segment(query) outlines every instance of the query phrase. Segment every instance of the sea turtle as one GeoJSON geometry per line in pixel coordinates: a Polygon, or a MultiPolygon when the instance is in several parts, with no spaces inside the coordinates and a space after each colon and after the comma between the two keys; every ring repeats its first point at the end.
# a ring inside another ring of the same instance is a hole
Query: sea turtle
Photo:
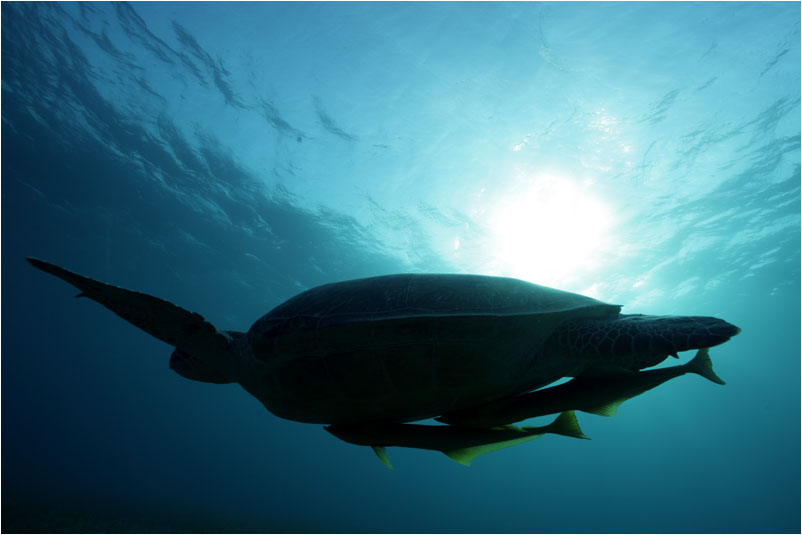
{"type": "Polygon", "coordinates": [[[587,297],[510,278],[449,274],[404,274],[373,277],[323,285],[300,293],[259,318],[247,332],[218,330],[201,316],[159,298],[99,282],[38,259],[28,258],[33,265],[81,289],[79,296],[89,297],[155,337],[175,347],[170,359],[170,367],[185,378],[214,383],[238,382],[274,414],[294,421],[334,425],[332,432],[364,425],[397,424],[440,416],[448,423],[450,413],[457,415],[535,390],[563,377],[586,376],[589,370],[616,368],[635,373],[681,351],[710,347],[725,342],[740,330],[721,319],[706,317],[620,315],[620,307],[587,297]]]}

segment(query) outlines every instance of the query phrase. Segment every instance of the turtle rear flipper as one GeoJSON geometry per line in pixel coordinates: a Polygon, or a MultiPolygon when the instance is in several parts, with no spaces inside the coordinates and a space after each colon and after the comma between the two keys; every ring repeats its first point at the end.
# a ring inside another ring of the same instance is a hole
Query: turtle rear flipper
{"type": "MultiPolygon", "coordinates": [[[[193,357],[202,361],[218,360],[229,352],[230,336],[219,331],[199,314],[188,311],[165,300],[143,293],[129,290],[94,280],[39,259],[26,258],[32,265],[71,284],[82,291],[76,297],[87,297],[101,304],[125,320],[158,339],[175,347],[184,355],[193,357]]],[[[229,382],[229,380],[221,380],[216,382],[229,382]]]]}

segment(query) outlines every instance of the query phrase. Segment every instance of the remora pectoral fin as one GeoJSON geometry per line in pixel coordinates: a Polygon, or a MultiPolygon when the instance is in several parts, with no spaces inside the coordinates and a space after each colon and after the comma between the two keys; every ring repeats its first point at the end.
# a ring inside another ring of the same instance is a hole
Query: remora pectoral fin
{"type": "Polygon", "coordinates": [[[31,258],[26,258],[30,263],[39,269],[59,278],[81,290],[80,296],[85,296],[101,304],[122,318],[158,339],[191,354],[197,351],[225,351],[228,346],[228,338],[219,331],[199,314],[188,311],[165,300],[139,292],[128,290],[88,278],[42,260],[31,258]]]}
{"type": "Polygon", "coordinates": [[[394,468],[390,462],[385,447],[381,446],[371,446],[374,452],[378,457],[389,469],[393,470],[394,468]]]}

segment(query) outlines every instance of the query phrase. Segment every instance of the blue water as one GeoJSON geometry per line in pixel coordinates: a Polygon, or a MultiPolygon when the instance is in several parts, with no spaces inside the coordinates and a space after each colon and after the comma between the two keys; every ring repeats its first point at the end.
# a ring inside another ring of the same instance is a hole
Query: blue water
{"type": "Polygon", "coordinates": [[[800,5],[796,3],[118,3],[2,3],[2,531],[625,532],[800,532],[800,5]],[[479,458],[468,469],[435,452],[390,448],[391,472],[366,448],[342,443],[318,426],[280,420],[236,385],[219,386],[183,380],[166,366],[171,349],[90,301],[73,299],[76,290],[22,261],[34,255],[104,281],[156,295],[201,313],[220,328],[245,330],[256,318],[301,290],[328,282],[396,272],[455,272],[513,276],[623,304],[627,313],[715,315],[743,328],[741,335],[710,352],[723,387],[688,374],[624,404],[614,419],[577,413],[590,442],[553,435],[479,458]]]}

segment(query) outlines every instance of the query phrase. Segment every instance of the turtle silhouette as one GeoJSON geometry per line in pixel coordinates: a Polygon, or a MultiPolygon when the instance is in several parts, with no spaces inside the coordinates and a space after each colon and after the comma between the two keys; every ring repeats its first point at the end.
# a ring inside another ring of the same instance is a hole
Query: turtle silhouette
{"type": "Polygon", "coordinates": [[[213,383],[238,383],[277,416],[299,422],[328,424],[327,431],[349,442],[371,445],[386,462],[383,447],[395,445],[467,453],[458,460],[467,464],[477,455],[550,432],[584,438],[572,414],[564,414],[551,425],[539,428],[498,427],[484,410],[482,428],[456,425],[413,426],[405,423],[437,417],[448,423],[450,414],[462,415],[529,393],[561,378],[582,376],[584,384],[599,370],[636,373],[682,351],[711,347],[730,340],[740,329],[714,317],[621,315],[621,306],[511,278],[452,274],[407,274],[380,276],[327,284],[303,292],[281,304],[257,320],[247,332],[219,330],[199,315],[156,297],[106,284],[38,259],[27,258],[32,265],[75,286],[80,292],[173,348],[169,366],[184,378],[213,383]]]}

